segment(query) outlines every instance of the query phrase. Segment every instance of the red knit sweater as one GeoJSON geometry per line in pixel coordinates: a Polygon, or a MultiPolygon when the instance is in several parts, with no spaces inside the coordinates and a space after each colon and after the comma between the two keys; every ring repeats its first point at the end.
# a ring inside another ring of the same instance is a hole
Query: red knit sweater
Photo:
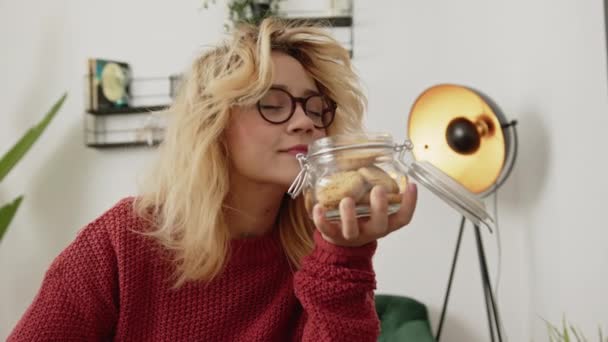
{"type": "Polygon", "coordinates": [[[300,270],[292,271],[275,233],[262,237],[231,241],[231,255],[221,275],[210,283],[189,283],[178,289],[172,289],[170,279],[172,269],[168,253],[152,240],[134,232],[147,229],[144,221],[133,214],[131,197],[122,201],[81,230],[76,238],[53,262],[46,274],[39,292],[9,337],[8,341],[256,341],[376,341],[379,333],[379,323],[374,306],[375,277],[371,260],[376,247],[376,242],[357,248],[338,247],[325,241],[317,232],[314,236],[315,247],[312,253],[304,259],[300,270]]]}

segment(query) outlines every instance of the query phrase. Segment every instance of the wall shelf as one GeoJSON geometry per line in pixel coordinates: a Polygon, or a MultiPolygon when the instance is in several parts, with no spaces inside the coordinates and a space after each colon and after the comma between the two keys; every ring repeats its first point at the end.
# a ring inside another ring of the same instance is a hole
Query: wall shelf
{"type": "Polygon", "coordinates": [[[315,24],[325,24],[329,25],[333,27],[346,27],[350,28],[353,24],[353,18],[351,15],[333,16],[311,16],[315,14],[309,12],[307,16],[306,12],[300,14],[296,13],[284,13],[283,17],[289,20],[300,21],[308,21],[315,24]]]}
{"type": "Polygon", "coordinates": [[[147,106],[129,107],[117,108],[106,110],[87,110],[87,113],[95,115],[118,115],[140,113],[146,113],[166,110],[168,107],[168,105],[158,105],[154,106],[147,106]]]}
{"type": "Polygon", "coordinates": [[[129,146],[155,146],[162,142],[166,125],[166,112],[123,113],[122,115],[97,115],[85,112],[84,133],[85,145],[89,147],[100,148],[122,147],[129,146]]]}
{"type": "MultiPolygon", "coordinates": [[[[166,117],[167,111],[174,98],[181,79],[180,75],[173,75],[166,77],[130,78],[129,83],[129,90],[128,105],[118,107],[93,109],[89,102],[84,111],[84,142],[87,147],[98,148],[110,148],[134,146],[156,146],[162,142],[166,125],[166,117]]],[[[86,95],[87,100],[91,98],[90,93],[91,89],[89,85],[86,95]]],[[[92,76],[86,75],[85,80],[88,85],[92,76]]]]}

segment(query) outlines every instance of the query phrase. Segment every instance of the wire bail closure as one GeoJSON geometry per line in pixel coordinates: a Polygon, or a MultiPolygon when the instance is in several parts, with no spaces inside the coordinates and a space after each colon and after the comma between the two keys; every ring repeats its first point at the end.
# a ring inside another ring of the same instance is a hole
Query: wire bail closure
{"type": "Polygon", "coordinates": [[[406,139],[403,144],[395,144],[394,148],[395,152],[399,153],[397,160],[397,163],[404,167],[408,168],[405,164],[405,154],[413,150],[414,146],[412,142],[410,140],[406,139]]]}
{"type": "Polygon", "coordinates": [[[300,165],[301,169],[294,181],[288,190],[288,195],[294,200],[301,192],[306,184],[308,177],[308,172],[310,167],[307,159],[306,155],[302,153],[297,153],[296,157],[300,165]]]}
{"type": "Polygon", "coordinates": [[[412,142],[410,140],[406,139],[403,144],[395,144],[394,148],[395,152],[399,152],[399,160],[403,160],[404,154],[409,151],[413,150],[414,146],[412,142]]]}

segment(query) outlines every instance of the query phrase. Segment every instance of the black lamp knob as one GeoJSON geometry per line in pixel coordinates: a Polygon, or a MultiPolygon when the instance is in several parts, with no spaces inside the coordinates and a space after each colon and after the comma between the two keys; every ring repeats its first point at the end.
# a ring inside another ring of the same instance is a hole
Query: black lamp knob
{"type": "Polygon", "coordinates": [[[446,131],[446,140],[451,148],[458,153],[468,155],[476,152],[480,145],[480,135],[475,124],[462,116],[451,121],[446,131]]]}

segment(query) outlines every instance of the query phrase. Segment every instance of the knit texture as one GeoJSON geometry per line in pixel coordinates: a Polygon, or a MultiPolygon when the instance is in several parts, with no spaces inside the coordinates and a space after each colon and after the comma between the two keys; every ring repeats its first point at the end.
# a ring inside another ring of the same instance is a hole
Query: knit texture
{"type": "Polygon", "coordinates": [[[213,282],[190,282],[178,289],[172,289],[171,275],[173,271],[170,254],[151,239],[135,232],[148,230],[146,223],[135,215],[132,209],[133,198],[125,198],[81,230],[74,241],[55,259],[46,274],[39,292],[10,335],[7,341],[316,341],[376,341],[379,334],[379,322],[374,305],[375,276],[372,266],[372,257],[376,248],[376,242],[357,248],[339,247],[327,242],[316,231],[314,235],[315,247],[312,253],[303,259],[301,269],[293,271],[280,244],[276,232],[257,238],[232,240],[230,257],[223,272],[213,282]]]}

